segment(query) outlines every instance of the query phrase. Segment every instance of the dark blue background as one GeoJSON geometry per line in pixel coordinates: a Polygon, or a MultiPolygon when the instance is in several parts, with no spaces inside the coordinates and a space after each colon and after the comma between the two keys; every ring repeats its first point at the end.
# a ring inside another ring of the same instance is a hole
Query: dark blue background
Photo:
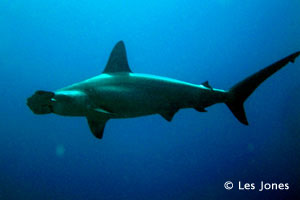
{"type": "Polygon", "coordinates": [[[296,0],[285,1],[281,0],[266,1],[256,0],[233,1],[227,0],[157,0],[147,1],[95,0],[91,1],[49,0],[0,0],[0,103],[1,107],[0,134],[0,199],[114,199],[193,199],[225,199],[278,198],[291,199],[300,189],[300,145],[300,106],[300,60],[284,69],[260,86],[245,104],[250,126],[244,126],[237,121],[224,104],[216,105],[208,109],[209,113],[199,113],[191,109],[181,110],[169,124],[158,115],[126,120],[112,120],[108,122],[103,140],[97,140],[90,132],[85,118],[68,118],[54,115],[36,116],[26,107],[26,98],[39,89],[54,90],[99,74],[103,70],[113,45],[123,39],[127,48],[129,64],[134,72],[165,76],[199,84],[209,79],[212,87],[226,89],[252,73],[300,49],[300,2],[296,0]],[[261,181],[290,183],[290,191],[238,191],[236,183],[240,181],[257,184],[261,181]],[[226,191],[222,185],[229,180],[235,183],[234,190],[226,191]]]}

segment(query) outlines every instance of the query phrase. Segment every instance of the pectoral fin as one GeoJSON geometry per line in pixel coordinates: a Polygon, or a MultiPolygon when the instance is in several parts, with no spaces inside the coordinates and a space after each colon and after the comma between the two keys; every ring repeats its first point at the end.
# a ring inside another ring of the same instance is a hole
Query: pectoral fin
{"type": "Polygon", "coordinates": [[[94,136],[99,139],[102,139],[104,130],[107,120],[105,119],[100,119],[102,120],[89,118],[87,117],[89,127],[94,136]]]}

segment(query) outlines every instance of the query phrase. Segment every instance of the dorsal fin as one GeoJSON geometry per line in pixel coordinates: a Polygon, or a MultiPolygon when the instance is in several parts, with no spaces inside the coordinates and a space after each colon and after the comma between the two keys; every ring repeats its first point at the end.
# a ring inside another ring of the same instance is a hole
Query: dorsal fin
{"type": "Polygon", "coordinates": [[[109,59],[103,73],[109,73],[126,72],[131,72],[130,68],[129,67],[127,59],[125,46],[123,41],[119,41],[115,46],[112,51],[110,55],[109,59]]]}
{"type": "Polygon", "coordinates": [[[206,82],[202,83],[202,85],[212,90],[213,89],[210,85],[208,81],[204,81],[206,82]]]}

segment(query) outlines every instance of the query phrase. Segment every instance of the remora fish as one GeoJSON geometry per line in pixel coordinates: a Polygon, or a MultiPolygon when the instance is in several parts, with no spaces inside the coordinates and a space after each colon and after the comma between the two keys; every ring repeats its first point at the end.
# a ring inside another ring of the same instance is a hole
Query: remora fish
{"type": "Polygon", "coordinates": [[[154,114],[159,114],[168,121],[171,121],[176,112],[180,109],[185,108],[193,108],[200,112],[206,112],[205,108],[218,103],[225,103],[237,119],[243,124],[248,125],[243,105],[245,101],[258,86],[269,77],[290,62],[294,62],[296,57],[299,56],[300,52],[296,52],[261,70],[241,81],[228,90],[224,90],[212,88],[207,81],[200,85],[193,84],[168,78],[150,75],[132,73],[129,67],[124,43],[121,41],[117,43],[112,51],[107,64],[103,72],[99,75],[78,83],[66,87],[53,92],[37,90],[32,96],[27,99],[27,104],[32,111],[36,114],[44,114],[53,113],[65,116],[82,116],[86,117],[91,131],[99,140],[103,137],[103,133],[106,122],[110,119],[137,117],[154,114]]]}

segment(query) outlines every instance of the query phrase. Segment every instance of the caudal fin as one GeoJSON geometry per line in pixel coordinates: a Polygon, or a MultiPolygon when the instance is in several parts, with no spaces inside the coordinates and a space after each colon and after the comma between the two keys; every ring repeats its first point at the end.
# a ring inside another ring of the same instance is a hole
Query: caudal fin
{"type": "Polygon", "coordinates": [[[263,69],[248,77],[242,81],[238,83],[231,88],[228,93],[228,98],[226,102],[225,101],[226,104],[237,119],[242,123],[246,125],[248,125],[248,123],[243,104],[244,104],[245,101],[259,85],[276,72],[282,68],[290,62],[294,63],[296,57],[300,56],[300,51],[299,51],[288,56],[263,69]]]}

